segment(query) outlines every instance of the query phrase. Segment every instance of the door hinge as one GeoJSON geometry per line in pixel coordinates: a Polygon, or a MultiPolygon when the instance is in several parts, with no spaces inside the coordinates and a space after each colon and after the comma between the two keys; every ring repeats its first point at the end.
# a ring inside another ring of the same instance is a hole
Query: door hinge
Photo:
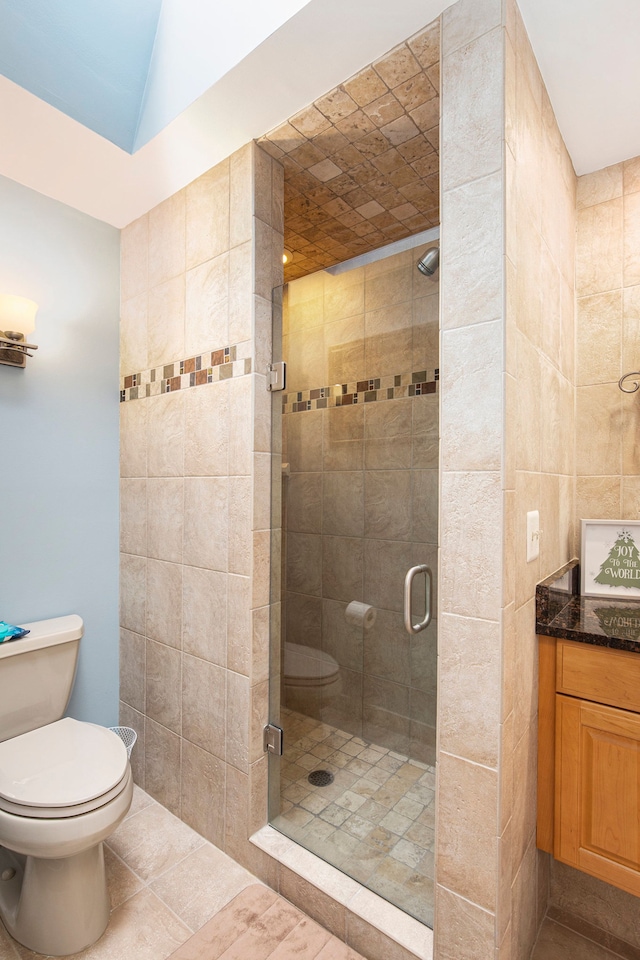
{"type": "Polygon", "coordinates": [[[284,390],[286,385],[286,364],[283,360],[279,362],[272,363],[267,366],[267,389],[272,392],[284,390]]]}
{"type": "Polygon", "coordinates": [[[278,756],[283,756],[283,728],[271,723],[265,726],[263,732],[263,741],[264,751],[272,753],[278,756]]]}

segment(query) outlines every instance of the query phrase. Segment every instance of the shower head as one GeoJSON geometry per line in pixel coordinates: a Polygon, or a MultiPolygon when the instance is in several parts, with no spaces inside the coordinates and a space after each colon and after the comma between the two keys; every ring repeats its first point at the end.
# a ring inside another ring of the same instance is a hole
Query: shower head
{"type": "Polygon", "coordinates": [[[417,262],[416,266],[421,273],[426,276],[431,277],[434,275],[438,268],[439,264],[439,246],[428,248],[417,262]]]}

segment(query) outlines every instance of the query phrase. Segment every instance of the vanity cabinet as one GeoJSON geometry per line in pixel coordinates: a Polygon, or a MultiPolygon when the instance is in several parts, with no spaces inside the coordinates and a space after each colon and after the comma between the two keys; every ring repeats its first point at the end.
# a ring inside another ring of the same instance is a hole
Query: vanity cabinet
{"type": "Polygon", "coordinates": [[[640,897],[640,657],[637,653],[540,635],[539,659],[538,846],[559,860],[640,897]]]}

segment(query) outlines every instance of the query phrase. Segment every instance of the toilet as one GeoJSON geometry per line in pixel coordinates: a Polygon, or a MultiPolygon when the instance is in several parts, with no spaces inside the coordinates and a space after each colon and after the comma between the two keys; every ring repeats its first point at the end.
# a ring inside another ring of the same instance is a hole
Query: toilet
{"type": "Polygon", "coordinates": [[[117,735],[103,726],[63,717],[72,690],[84,621],[79,616],[73,615],[25,624],[30,633],[24,638],[0,644],[0,917],[10,935],[29,949],[50,956],[63,956],[81,951],[97,940],[106,928],[110,912],[102,843],[126,816],[132,800],[133,782],[126,747],[117,735]]]}
{"type": "Polygon", "coordinates": [[[340,690],[340,666],[334,658],[324,651],[286,640],[283,645],[283,664],[284,702],[287,707],[319,718],[322,707],[330,703],[340,690]]]}

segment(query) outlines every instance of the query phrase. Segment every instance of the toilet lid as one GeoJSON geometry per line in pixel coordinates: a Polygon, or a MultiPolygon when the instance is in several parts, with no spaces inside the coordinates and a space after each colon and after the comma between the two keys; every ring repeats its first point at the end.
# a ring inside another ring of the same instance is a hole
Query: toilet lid
{"type": "Polygon", "coordinates": [[[284,642],[284,674],[285,682],[294,681],[301,685],[313,685],[326,683],[334,679],[339,672],[339,666],[335,659],[325,652],[304,645],[291,642],[284,642]]]}
{"type": "Polygon", "coordinates": [[[34,808],[34,817],[38,808],[60,808],[85,804],[110,792],[122,781],[127,769],[127,750],[118,736],[107,728],[69,718],[68,717],[0,743],[0,807],[3,800],[18,807],[34,808]]]}

